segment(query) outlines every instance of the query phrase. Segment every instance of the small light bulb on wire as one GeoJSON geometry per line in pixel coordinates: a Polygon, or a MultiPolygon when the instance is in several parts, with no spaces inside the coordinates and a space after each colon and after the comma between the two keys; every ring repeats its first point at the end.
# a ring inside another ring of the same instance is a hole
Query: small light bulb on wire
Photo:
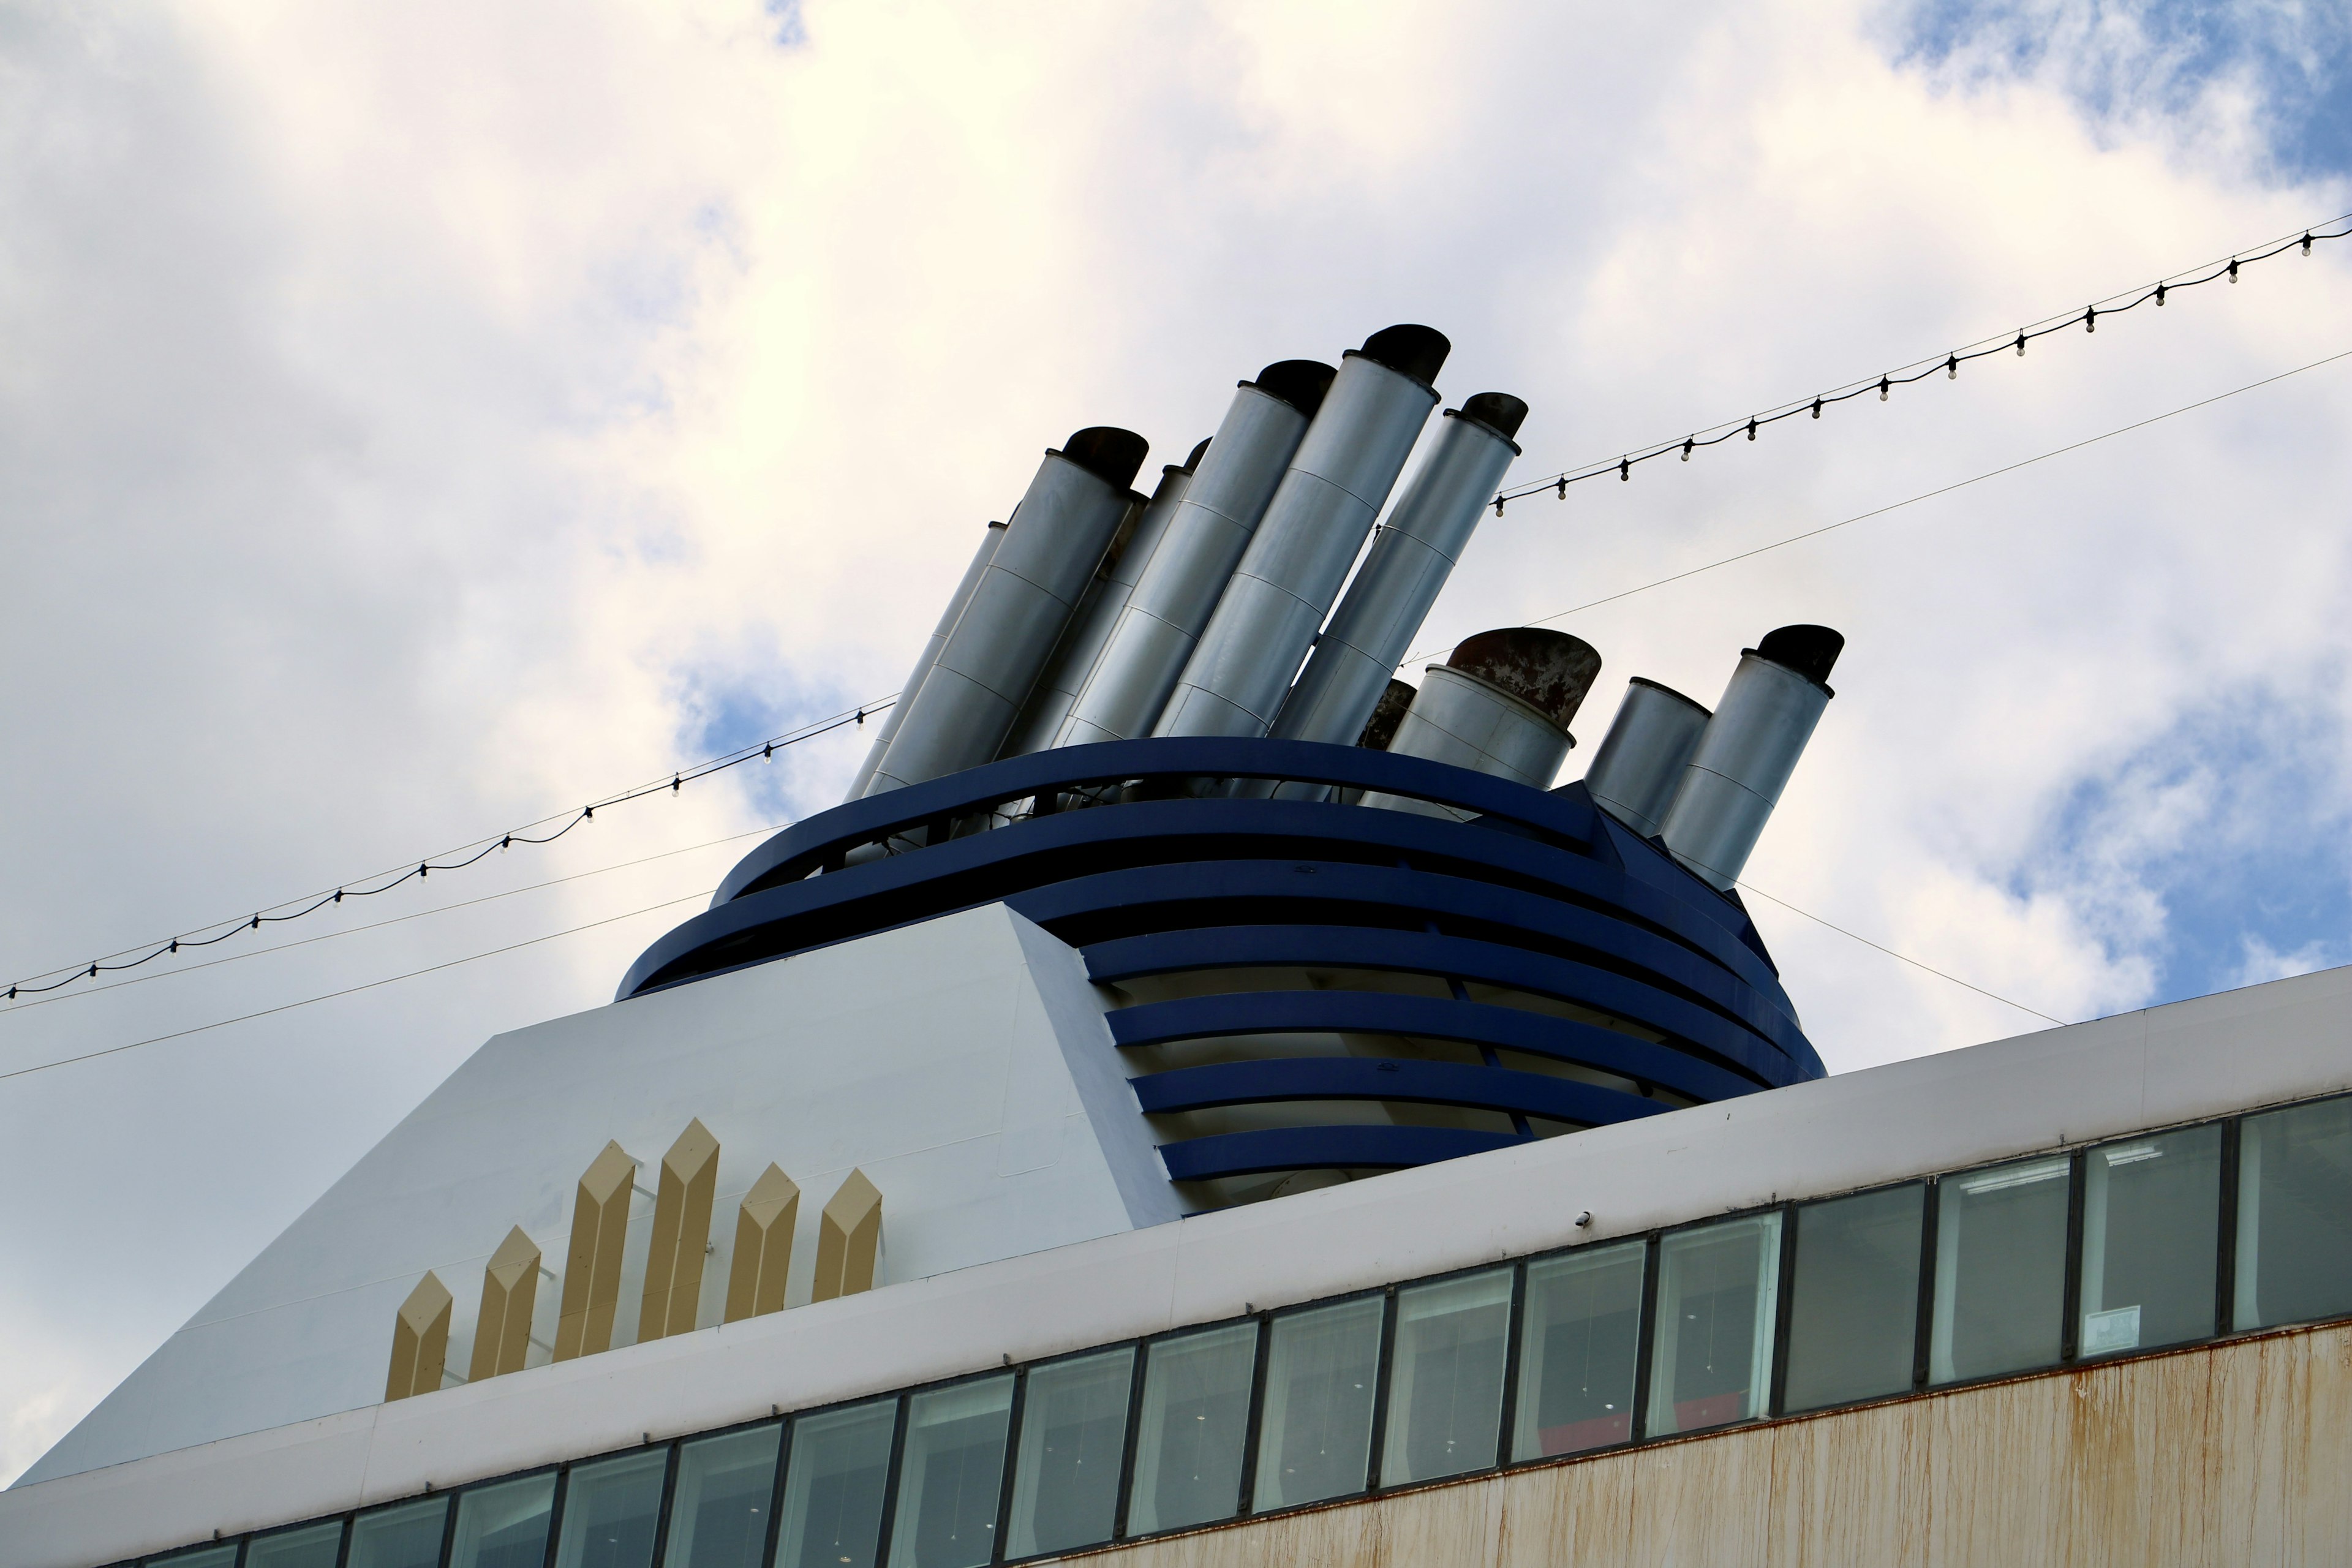
{"type": "Polygon", "coordinates": [[[1758,425],[1755,416],[1751,416],[1747,423],[1746,431],[1748,441],[1754,442],[1757,438],[1758,425]]]}
{"type": "Polygon", "coordinates": [[[2233,286],[2239,279],[2239,261],[2233,258],[2227,267],[2229,280],[2233,286]]]}
{"type": "Polygon", "coordinates": [[[1811,403],[1811,412],[1812,419],[1817,420],[1821,419],[1822,409],[1822,399],[1817,395],[1811,403]]]}
{"type": "Polygon", "coordinates": [[[2095,333],[2097,312],[2095,307],[2086,307],[2084,321],[2086,333],[2095,333]]]}
{"type": "Polygon", "coordinates": [[[1948,380],[1956,380],[1957,376],[1958,363],[1956,353],[1949,353],[1948,357],[1947,366],[1948,374],[1948,380]]]}
{"type": "Polygon", "coordinates": [[[2021,330],[2015,342],[2016,353],[2022,358],[2026,351],[2027,339],[2025,333],[2021,330]]]}
{"type": "Polygon", "coordinates": [[[1690,460],[1695,446],[1695,435],[1687,437],[1682,446],[1680,460],[1686,463],[1690,460]]]}
{"type": "Polygon", "coordinates": [[[1889,401],[1890,387],[1891,384],[1888,377],[1883,374],[1878,387],[1880,401],[1885,402],[1889,401]]]}
{"type": "Polygon", "coordinates": [[[2166,304],[2167,285],[2160,281],[2156,287],[2154,298],[2157,305],[2161,308],[2166,304]]]}

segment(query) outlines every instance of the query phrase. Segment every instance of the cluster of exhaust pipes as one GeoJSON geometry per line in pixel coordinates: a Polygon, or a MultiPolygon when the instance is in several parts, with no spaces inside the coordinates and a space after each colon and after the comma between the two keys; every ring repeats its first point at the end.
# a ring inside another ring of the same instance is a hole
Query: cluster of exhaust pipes
{"type": "MultiPolygon", "coordinates": [[[[999,759],[1064,746],[1154,736],[1261,737],[1371,745],[1549,787],[1573,742],[1567,727],[1601,664],[1589,645],[1559,632],[1509,627],[1469,638],[1416,689],[1391,678],[1515,458],[1527,405],[1507,394],[1481,393],[1445,411],[1425,458],[1363,549],[1439,397],[1433,384],[1451,346],[1434,329],[1406,323],[1375,332],[1339,365],[1284,360],[1241,383],[1216,433],[1163,472],[1150,497],[1130,489],[1149,448],[1143,437],[1111,426],[1083,428],[1046,456],[1009,520],[992,523],[851,785],[851,800],[927,781],[999,759]]],[[[1721,889],[1730,888],[1831,694],[1823,680],[1843,640],[1823,627],[1782,627],[1745,656],[1716,714],[1658,685],[1636,679],[1586,778],[1595,801],[1721,889]]],[[[1446,808],[1406,797],[1370,794],[1360,804],[1431,814],[1446,808]]],[[[1320,787],[1286,784],[1282,795],[1321,799],[1320,787]]]]}

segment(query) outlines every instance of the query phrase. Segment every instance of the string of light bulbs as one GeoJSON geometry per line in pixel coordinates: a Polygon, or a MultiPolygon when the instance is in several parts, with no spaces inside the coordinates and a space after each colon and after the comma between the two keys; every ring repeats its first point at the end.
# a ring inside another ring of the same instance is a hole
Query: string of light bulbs
{"type": "Polygon", "coordinates": [[[770,761],[777,751],[864,721],[887,710],[898,698],[895,694],[674,772],[671,780],[656,781],[602,797],[567,814],[559,812],[499,834],[358,879],[327,890],[284,901],[247,914],[209,923],[176,936],[153,941],[65,969],[55,969],[10,984],[2,1000],[13,1002],[97,978],[100,974],[137,968],[165,956],[212,946],[268,925],[297,921],[348,900],[375,897],[434,872],[463,869],[514,845],[535,846],[554,842],[594,817],[596,812],[658,794],[679,795],[685,785],[757,759],[770,761]],[[536,836],[530,831],[561,822],[554,831],[536,836]]]}
{"type": "Polygon", "coordinates": [[[2352,237],[2352,212],[2269,243],[2168,276],[2141,289],[2126,290],[2084,307],[1931,357],[1824,392],[1619,455],[1559,471],[1544,479],[1498,491],[1491,503],[1501,517],[1508,501],[1549,492],[1564,501],[1569,486],[1612,474],[1628,482],[1635,467],[1675,452],[1686,463],[1696,452],[1743,435],[1752,443],[1762,428],[1806,413],[1818,421],[1825,409],[1876,390],[1881,401],[1888,401],[1893,389],[1927,379],[1941,369],[1952,380],[1964,363],[2010,351],[2021,357],[2032,341],[2078,326],[2094,334],[2100,320],[2153,303],[2161,309],[2172,293],[2225,279],[2235,285],[2243,268],[2292,250],[2309,258],[2316,244],[2352,237]]]}
{"type": "MultiPolygon", "coordinates": [[[[1509,500],[1549,491],[1564,500],[1568,486],[1613,473],[1629,482],[1633,468],[1676,451],[1685,462],[1696,452],[1743,433],[1753,442],[1763,427],[1807,412],[1817,421],[1824,409],[1876,389],[1885,402],[1894,387],[1923,381],[1940,368],[1956,380],[1959,365],[2008,350],[2023,356],[2031,341],[2078,325],[2094,333],[2100,317],[2124,313],[2153,301],[2160,309],[2173,292],[2221,280],[2236,283],[2243,268],[2294,249],[2308,258],[2316,244],[2352,237],[2352,212],[2273,242],[2169,276],[2137,290],[2128,290],[2020,329],[1862,380],[1686,435],[1497,492],[1492,504],[1499,517],[1509,500]]],[[[0,1001],[14,1002],[257,931],[264,925],[297,921],[349,899],[374,897],[434,872],[463,869],[517,844],[535,846],[552,842],[593,818],[595,811],[666,792],[677,796],[684,785],[824,733],[886,710],[899,696],[896,693],[794,731],[676,771],[669,781],[655,781],[463,846],[322,891],[78,964],[46,972],[12,983],[0,1001]],[[556,831],[534,837],[530,830],[559,822],[556,831]]]]}

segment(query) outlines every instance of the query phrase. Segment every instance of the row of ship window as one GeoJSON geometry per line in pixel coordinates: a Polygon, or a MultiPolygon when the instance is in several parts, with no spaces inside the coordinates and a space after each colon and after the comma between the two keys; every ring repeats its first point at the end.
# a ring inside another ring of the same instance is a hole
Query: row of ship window
{"type": "Polygon", "coordinates": [[[2352,1312],[2352,1096],[1722,1219],[1287,1310],[635,1450],[148,1560],[144,1568],[974,1568],[1521,1463],[2352,1312]]]}

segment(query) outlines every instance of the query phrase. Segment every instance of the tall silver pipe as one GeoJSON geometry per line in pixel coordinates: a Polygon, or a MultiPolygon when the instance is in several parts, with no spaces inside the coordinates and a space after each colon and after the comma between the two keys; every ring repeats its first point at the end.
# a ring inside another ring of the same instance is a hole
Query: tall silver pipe
{"type": "Polygon", "coordinates": [[[1843,637],[1827,627],[1800,625],[1776,629],[1743,655],[1697,745],[1663,823],[1662,837],[1675,858],[1711,885],[1727,891],[1734,885],[1833,692],[1824,682],[1843,647],[1843,637]]]}
{"type": "Polygon", "coordinates": [[[981,543],[923,650],[901,687],[899,696],[887,712],[844,800],[854,800],[862,797],[919,689],[969,601],[1006,530],[1003,521],[990,521],[981,543]]]}
{"type": "Polygon", "coordinates": [[[1171,518],[1166,536],[1144,569],[1054,742],[1061,746],[1150,735],[1336,374],[1330,366],[1311,361],[1286,361],[1265,366],[1254,382],[1243,382],[1171,518]]]}
{"type": "Polygon", "coordinates": [[[1091,427],[1074,434],[1062,450],[1048,450],[969,601],[919,689],[865,793],[869,795],[954,773],[994,759],[1127,512],[1129,485],[1148,448],[1142,437],[1114,427],[1091,427]]]}
{"type": "Polygon", "coordinates": [[[1376,708],[1398,662],[1404,657],[1519,448],[1513,439],[1528,411],[1524,402],[1507,394],[1482,393],[1445,414],[1431,450],[1378,531],[1369,552],[1290,690],[1270,731],[1276,737],[1353,744],[1376,708]]]}
{"type": "MultiPolygon", "coordinates": [[[[1567,727],[1601,668],[1601,656],[1580,638],[1549,630],[1522,627],[1480,633],[1458,646],[1444,666],[1432,664],[1387,749],[1393,754],[1417,756],[1547,789],[1574,742],[1567,727]]],[[[1463,819],[1465,812],[1411,797],[1370,792],[1361,805],[1463,819]]]]}
{"type": "Polygon", "coordinates": [[[1136,508],[1131,525],[1124,525],[1087,595],[1037,682],[1001,754],[1011,757],[1053,747],[1076,697],[1104,650],[1139,579],[1165,538],[1171,521],[1211,443],[1204,438],[1182,465],[1167,466],[1150,500],[1136,508]]]}
{"type": "Polygon", "coordinates": [[[1664,685],[1633,677],[1610,729],[1587,768],[1583,780],[1594,803],[1645,838],[1656,837],[1710,717],[1708,709],[1664,685]]]}
{"type": "Polygon", "coordinates": [[[1438,396],[1431,385],[1451,346],[1443,335],[1425,326],[1400,325],[1381,330],[1348,354],[1155,726],[1156,735],[1258,736],[1265,733],[1438,396]]]}

